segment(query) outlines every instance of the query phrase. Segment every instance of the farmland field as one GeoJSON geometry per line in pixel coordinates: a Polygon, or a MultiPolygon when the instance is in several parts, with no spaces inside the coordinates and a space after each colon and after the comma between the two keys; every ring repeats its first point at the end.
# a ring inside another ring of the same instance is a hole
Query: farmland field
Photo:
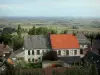
{"type": "MultiPolygon", "coordinates": [[[[64,18],[60,17],[62,18],[58,18],[52,17],[53,18],[49,17],[51,18],[47,17],[29,17],[31,18],[22,17],[18,18],[14,17],[9,17],[11,18],[0,18],[0,30],[6,27],[10,27],[17,28],[18,25],[20,24],[22,28],[26,29],[28,30],[34,26],[37,27],[45,27],[57,29],[58,32],[59,30],[59,32],[66,29],[70,32],[77,31],[81,31],[88,32],[92,33],[90,32],[97,32],[95,33],[100,32],[100,18],[64,18]],[[78,28],[73,28],[73,26],[77,27],[78,28]]],[[[15,32],[14,34],[16,34],[15,32]]]]}

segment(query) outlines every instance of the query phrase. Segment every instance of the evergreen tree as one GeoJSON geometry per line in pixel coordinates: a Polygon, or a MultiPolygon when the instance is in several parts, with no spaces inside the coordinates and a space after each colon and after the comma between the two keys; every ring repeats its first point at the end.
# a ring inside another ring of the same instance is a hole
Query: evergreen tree
{"type": "Polygon", "coordinates": [[[19,23],[17,30],[18,37],[19,35],[21,38],[21,27],[19,23]]]}

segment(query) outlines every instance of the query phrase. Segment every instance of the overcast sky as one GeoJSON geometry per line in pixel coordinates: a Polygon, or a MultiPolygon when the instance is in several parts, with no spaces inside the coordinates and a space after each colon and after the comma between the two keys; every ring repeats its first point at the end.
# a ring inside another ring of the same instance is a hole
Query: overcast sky
{"type": "Polygon", "coordinates": [[[100,17],[100,0],[0,0],[0,16],[22,16],[20,17],[24,16],[22,17],[27,16],[34,17],[38,16],[49,17],[71,17],[69,16],[73,17],[71,16],[78,17],[76,16],[81,17],[100,17]]]}

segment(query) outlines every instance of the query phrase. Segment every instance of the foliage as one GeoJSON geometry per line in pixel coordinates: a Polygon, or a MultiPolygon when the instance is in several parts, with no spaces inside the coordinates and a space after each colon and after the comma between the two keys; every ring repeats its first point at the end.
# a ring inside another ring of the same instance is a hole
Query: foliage
{"type": "Polygon", "coordinates": [[[73,30],[73,34],[75,37],[76,34],[73,30]]]}
{"type": "Polygon", "coordinates": [[[19,61],[16,65],[16,68],[20,68],[21,70],[21,68],[25,69],[38,68],[42,68],[42,62],[36,63],[28,63],[24,61],[24,63],[22,60],[20,63],[19,61]]]}
{"type": "MultiPolygon", "coordinates": [[[[44,69],[40,68],[42,69],[33,69],[33,67],[32,67],[31,66],[33,66],[33,63],[32,65],[29,63],[30,64],[30,68],[31,67],[30,69],[28,66],[27,70],[25,67],[24,69],[20,68],[21,69],[14,71],[16,70],[11,70],[12,72],[10,73],[15,72],[16,75],[42,75],[47,73],[48,71],[51,75],[52,72],[52,75],[98,75],[96,69],[97,68],[93,65],[90,67],[84,68],[76,67],[72,67],[60,68],[56,68],[44,69]]],[[[11,74],[7,74],[10,75],[11,75],[11,74]]],[[[12,75],[13,75],[14,74],[12,74],[12,75]]]]}
{"type": "Polygon", "coordinates": [[[24,42],[23,38],[19,36],[15,35],[17,36],[13,36],[12,40],[13,48],[14,50],[18,50],[19,49],[23,46],[24,42]]]}
{"type": "Polygon", "coordinates": [[[57,30],[49,28],[49,29],[46,27],[41,27],[35,28],[35,26],[32,26],[34,27],[30,29],[28,33],[30,35],[44,35],[49,33],[53,34],[57,34],[57,30]]]}
{"type": "Polygon", "coordinates": [[[49,29],[48,31],[52,34],[57,34],[57,30],[55,29],[49,29]]]}
{"type": "Polygon", "coordinates": [[[42,68],[42,62],[38,62],[40,63],[29,63],[27,64],[28,68],[42,68]]]}
{"type": "Polygon", "coordinates": [[[40,28],[36,28],[36,33],[37,35],[46,34],[48,33],[48,28],[46,27],[38,27],[40,28]]]}
{"type": "Polygon", "coordinates": [[[62,30],[60,34],[67,34],[68,32],[68,30],[62,30]]]}
{"type": "Polygon", "coordinates": [[[92,66],[91,64],[89,71],[89,75],[98,75],[96,66],[93,64],[92,66]]]}
{"type": "Polygon", "coordinates": [[[12,35],[8,34],[1,34],[0,37],[0,43],[4,42],[4,44],[11,44],[12,40],[11,42],[12,35]]]}
{"type": "Polygon", "coordinates": [[[17,30],[18,37],[19,36],[21,36],[21,32],[22,32],[20,24],[19,23],[17,30]]]}
{"type": "Polygon", "coordinates": [[[35,35],[36,33],[36,29],[34,25],[33,28],[30,29],[28,33],[30,35],[35,35]]]}
{"type": "Polygon", "coordinates": [[[72,29],[78,29],[78,27],[74,26],[73,25],[72,29]]]}
{"type": "Polygon", "coordinates": [[[3,34],[13,34],[11,33],[16,32],[15,28],[8,27],[4,27],[6,28],[3,28],[3,34]]]}

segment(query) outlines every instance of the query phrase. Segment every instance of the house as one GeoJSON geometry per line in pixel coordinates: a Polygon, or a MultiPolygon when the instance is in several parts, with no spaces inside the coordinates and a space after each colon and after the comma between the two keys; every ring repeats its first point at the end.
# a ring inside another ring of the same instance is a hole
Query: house
{"type": "Polygon", "coordinates": [[[80,46],[76,37],[77,36],[75,36],[71,34],[50,34],[50,37],[52,50],[57,51],[57,56],[60,57],[73,56],[78,56],[82,57],[84,54],[80,54],[80,46]]]}
{"type": "Polygon", "coordinates": [[[83,57],[85,65],[86,66],[87,64],[87,66],[92,64],[96,64],[95,65],[97,68],[99,75],[100,73],[100,55],[98,55],[95,53],[91,51],[88,51],[86,55],[83,57]]]}
{"type": "Polygon", "coordinates": [[[44,53],[51,50],[50,44],[49,43],[49,39],[47,35],[30,35],[32,36],[29,35],[25,37],[24,38],[24,45],[23,49],[25,50],[25,53],[24,57],[25,61],[30,62],[35,62],[42,61],[42,57],[44,53]]]}
{"type": "Polygon", "coordinates": [[[80,54],[85,54],[90,48],[91,42],[87,39],[83,33],[77,33],[76,36],[80,45],[80,54]]]}
{"type": "Polygon", "coordinates": [[[91,42],[87,39],[83,33],[77,33],[76,36],[80,45],[80,48],[84,48],[82,49],[87,48],[90,46],[91,42]]]}
{"type": "Polygon", "coordinates": [[[6,57],[10,55],[9,54],[14,50],[12,49],[7,45],[2,43],[1,45],[0,43],[0,55],[1,57],[4,56],[6,57]]]}
{"type": "Polygon", "coordinates": [[[93,52],[100,55],[100,39],[94,39],[92,42],[92,52],[93,52]]]}
{"type": "Polygon", "coordinates": [[[98,65],[96,66],[100,68],[100,55],[98,55],[91,51],[86,52],[88,53],[82,58],[85,60],[93,64],[94,64],[98,65]]]}

